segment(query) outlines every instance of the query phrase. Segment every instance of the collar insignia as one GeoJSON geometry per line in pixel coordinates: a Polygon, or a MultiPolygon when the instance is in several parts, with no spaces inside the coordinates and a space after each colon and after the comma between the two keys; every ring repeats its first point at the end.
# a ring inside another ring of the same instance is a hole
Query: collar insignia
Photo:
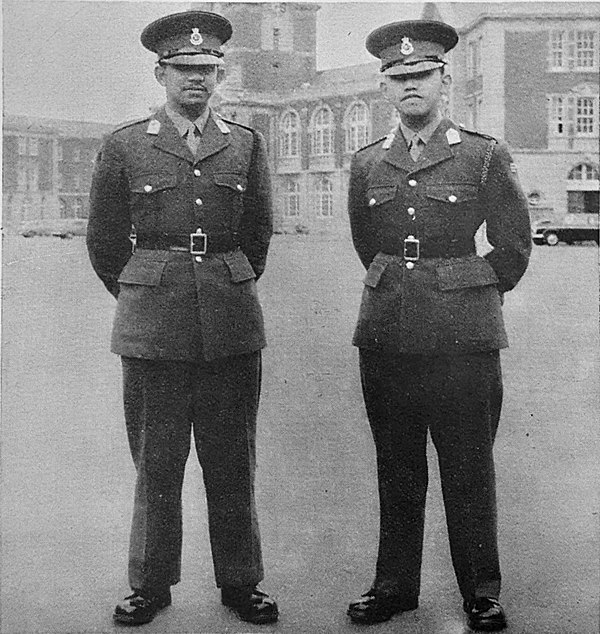
{"type": "Polygon", "coordinates": [[[147,134],[153,135],[157,135],[159,133],[161,125],[159,121],[155,119],[151,119],[149,123],[147,130],[147,134]]]}
{"type": "Polygon", "coordinates": [[[230,133],[230,129],[227,125],[220,117],[216,116],[213,117],[215,123],[219,129],[223,134],[228,134],[230,133]]]}
{"type": "Polygon", "coordinates": [[[199,28],[192,28],[192,33],[190,37],[190,41],[194,46],[198,46],[202,44],[203,40],[202,36],[199,31],[199,28]]]}
{"type": "Polygon", "coordinates": [[[454,145],[460,143],[461,143],[461,138],[459,133],[456,129],[452,128],[451,128],[447,130],[446,134],[447,140],[449,145],[454,145]]]}
{"type": "Polygon", "coordinates": [[[400,50],[403,55],[409,55],[413,53],[414,51],[414,47],[412,43],[408,37],[403,37],[401,41],[401,48],[400,50]]]}
{"type": "Polygon", "coordinates": [[[395,139],[396,133],[396,128],[393,128],[388,134],[384,140],[381,147],[386,150],[390,149],[390,148],[392,144],[395,139]]]}

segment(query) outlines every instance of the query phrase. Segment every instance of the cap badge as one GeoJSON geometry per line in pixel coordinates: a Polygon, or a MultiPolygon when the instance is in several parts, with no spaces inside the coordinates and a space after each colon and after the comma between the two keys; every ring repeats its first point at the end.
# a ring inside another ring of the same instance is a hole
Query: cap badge
{"type": "Polygon", "coordinates": [[[403,55],[409,55],[413,53],[414,51],[414,47],[412,43],[408,37],[403,37],[401,41],[401,46],[400,50],[403,55]]]}
{"type": "Polygon", "coordinates": [[[190,41],[194,46],[198,46],[202,44],[203,40],[202,36],[199,31],[199,28],[192,28],[192,33],[190,37],[190,41]]]}

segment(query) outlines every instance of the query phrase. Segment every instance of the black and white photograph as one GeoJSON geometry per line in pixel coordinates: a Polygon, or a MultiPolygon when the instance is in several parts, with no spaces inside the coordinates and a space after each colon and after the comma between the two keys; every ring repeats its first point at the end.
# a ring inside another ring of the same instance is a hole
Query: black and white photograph
{"type": "Polygon", "coordinates": [[[2,5],[2,152],[0,518],[0,634],[357,634],[461,634],[502,631],[512,634],[595,634],[600,630],[599,405],[600,2],[194,2],[139,0],[3,0],[2,5]]]}

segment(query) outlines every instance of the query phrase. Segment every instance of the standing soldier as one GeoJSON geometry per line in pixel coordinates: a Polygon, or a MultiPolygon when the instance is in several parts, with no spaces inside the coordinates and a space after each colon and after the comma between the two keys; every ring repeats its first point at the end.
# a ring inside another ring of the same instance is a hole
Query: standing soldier
{"type": "Polygon", "coordinates": [[[158,611],[171,603],[170,587],[180,580],[182,525],[181,491],[192,431],[206,490],[210,539],[216,579],[223,604],[233,609],[242,620],[260,624],[278,620],[277,604],[256,587],[264,575],[254,495],[256,419],[261,379],[261,351],[266,344],[256,282],[263,272],[272,231],[271,187],[264,140],[257,131],[220,118],[208,104],[224,73],[222,45],[232,36],[232,25],[222,16],[198,10],[165,16],[146,27],[141,36],[142,45],[159,55],[154,75],[166,92],[166,106],[151,117],[121,126],[108,137],[98,157],[93,180],[87,244],[93,268],[117,301],[111,349],[122,358],[126,428],[137,476],[129,556],[129,582],[133,593],[116,606],[114,620],[131,625],[150,622],[158,611]],[[137,237],[133,255],[130,235],[133,229],[137,237]]]}
{"type": "Polygon", "coordinates": [[[500,416],[502,385],[499,350],[508,346],[501,309],[503,294],[515,286],[527,268],[531,248],[528,209],[507,148],[492,137],[461,129],[440,114],[440,106],[452,80],[445,70],[444,54],[455,46],[459,37],[453,28],[441,22],[405,21],[382,26],[369,35],[365,47],[381,61],[387,94],[400,113],[400,126],[386,137],[357,152],[350,168],[349,211],[353,242],[366,271],[364,292],[353,343],[360,349],[360,370],[365,404],[376,447],[380,504],[380,538],[375,580],[370,590],[349,606],[348,615],[357,623],[368,624],[387,620],[396,613],[418,607],[427,480],[426,442],[429,429],[438,456],[452,559],[470,628],[478,630],[500,630],[507,624],[499,601],[500,575],[497,544],[495,481],[492,448],[500,416]],[[476,256],[474,235],[485,220],[492,251],[484,257],[476,256]]]}

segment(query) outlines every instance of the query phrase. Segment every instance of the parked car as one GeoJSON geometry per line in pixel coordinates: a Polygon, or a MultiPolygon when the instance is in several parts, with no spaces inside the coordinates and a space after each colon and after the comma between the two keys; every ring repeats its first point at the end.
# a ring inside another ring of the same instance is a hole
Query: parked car
{"type": "Polygon", "coordinates": [[[542,219],[534,223],[532,230],[532,239],[535,244],[540,245],[557,246],[561,241],[570,244],[586,241],[595,241],[597,245],[599,241],[599,231],[598,214],[594,213],[581,213],[579,214],[567,214],[559,220],[542,219]]]}

